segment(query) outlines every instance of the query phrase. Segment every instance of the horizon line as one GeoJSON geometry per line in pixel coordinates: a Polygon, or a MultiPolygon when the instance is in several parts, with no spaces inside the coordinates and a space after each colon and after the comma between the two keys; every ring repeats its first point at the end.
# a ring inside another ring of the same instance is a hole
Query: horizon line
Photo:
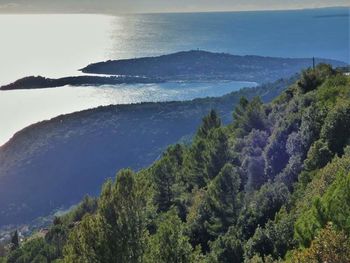
{"type": "Polygon", "coordinates": [[[85,15],[83,14],[90,15],[106,15],[110,16],[121,15],[137,15],[160,14],[184,14],[207,13],[228,13],[251,12],[274,12],[293,11],[297,11],[327,9],[348,8],[350,12],[350,6],[345,6],[339,5],[341,6],[329,6],[315,7],[285,8],[287,9],[281,8],[276,8],[272,9],[268,8],[264,9],[253,9],[231,10],[212,10],[204,11],[206,10],[190,11],[163,11],[141,12],[106,12],[100,11],[102,12],[84,11],[62,11],[58,12],[54,11],[24,11],[18,12],[19,11],[10,12],[8,11],[2,12],[0,8],[0,15],[85,15]]]}

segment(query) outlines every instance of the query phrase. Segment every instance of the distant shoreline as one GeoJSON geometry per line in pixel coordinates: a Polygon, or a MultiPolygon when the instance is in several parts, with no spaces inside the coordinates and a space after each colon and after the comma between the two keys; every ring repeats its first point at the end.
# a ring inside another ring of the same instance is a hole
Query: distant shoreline
{"type": "MultiPolygon", "coordinates": [[[[79,70],[83,73],[92,75],[74,76],[55,79],[38,76],[25,77],[7,85],[1,86],[0,90],[34,89],[47,88],[54,88],[69,85],[75,86],[92,85],[141,84],[159,83],[179,81],[198,81],[202,82],[211,81],[242,81],[260,83],[272,82],[282,78],[289,77],[303,70],[312,66],[312,58],[290,58],[268,57],[252,55],[239,56],[226,53],[217,53],[200,50],[192,50],[152,57],[144,57],[131,59],[109,60],[90,64],[79,70]]],[[[316,58],[316,64],[321,63],[325,63],[330,64],[334,67],[343,67],[348,65],[344,62],[330,59],[316,58]]]]}
{"type": "Polygon", "coordinates": [[[40,76],[30,76],[18,80],[10,84],[6,85],[0,87],[0,90],[4,91],[7,90],[32,89],[51,88],[55,88],[64,86],[69,85],[75,86],[82,85],[97,85],[95,86],[104,85],[129,84],[138,84],[160,83],[164,82],[163,80],[156,78],[139,77],[127,76],[112,76],[108,77],[94,76],[78,76],[59,78],[57,79],[47,78],[40,76]]]}

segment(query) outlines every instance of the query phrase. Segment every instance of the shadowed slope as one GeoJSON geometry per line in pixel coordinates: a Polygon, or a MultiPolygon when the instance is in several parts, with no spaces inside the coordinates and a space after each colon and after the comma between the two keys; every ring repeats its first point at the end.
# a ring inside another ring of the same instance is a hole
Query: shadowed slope
{"type": "Polygon", "coordinates": [[[212,108],[216,108],[226,123],[231,119],[231,112],[234,106],[241,96],[252,97],[260,94],[265,101],[269,101],[280,93],[291,81],[279,81],[263,87],[246,89],[218,98],[200,99],[188,102],[146,103],[134,105],[108,106],[62,116],[30,126],[19,132],[6,144],[0,148],[0,225],[25,222],[39,216],[46,215],[54,209],[62,206],[66,206],[76,203],[86,194],[97,194],[103,181],[109,177],[113,177],[118,170],[124,167],[139,169],[148,165],[153,162],[167,145],[174,143],[184,136],[193,134],[198,126],[202,118],[212,108]]]}

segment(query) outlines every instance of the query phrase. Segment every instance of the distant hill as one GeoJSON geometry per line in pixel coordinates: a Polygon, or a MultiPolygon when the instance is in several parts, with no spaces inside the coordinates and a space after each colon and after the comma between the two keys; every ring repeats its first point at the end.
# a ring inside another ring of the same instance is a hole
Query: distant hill
{"type": "MultiPolygon", "coordinates": [[[[280,78],[287,77],[300,72],[301,69],[307,68],[312,66],[312,58],[283,58],[252,56],[240,56],[223,53],[215,53],[197,50],[199,51],[186,51],[155,57],[150,57],[120,60],[115,60],[91,64],[80,70],[85,73],[120,75],[141,76],[153,78],[161,78],[167,80],[207,80],[222,79],[244,81],[252,81],[262,83],[274,81],[280,78]]],[[[327,63],[337,67],[347,65],[343,62],[326,59],[316,58],[316,63],[327,63]]]]}
{"type": "MultiPolygon", "coordinates": [[[[0,90],[29,89],[61,87],[67,85],[103,85],[108,84],[112,85],[126,83],[157,83],[169,81],[208,81],[223,80],[252,81],[260,83],[272,82],[281,78],[286,78],[297,73],[301,70],[312,66],[312,58],[294,59],[296,58],[279,58],[255,56],[239,56],[223,53],[215,53],[204,51],[185,51],[162,56],[120,60],[101,62],[91,64],[80,70],[84,73],[111,75],[118,75],[116,76],[72,76],[54,79],[38,76],[31,76],[19,79],[7,85],[1,86],[0,90]]],[[[316,58],[315,63],[325,63],[330,64],[336,67],[343,67],[348,66],[344,63],[336,60],[322,59],[316,58]]]]}
{"type": "Polygon", "coordinates": [[[148,103],[132,105],[108,106],[57,117],[51,120],[35,124],[20,131],[6,144],[0,148],[0,225],[22,223],[47,214],[56,208],[77,203],[86,194],[98,194],[101,184],[109,177],[113,177],[118,170],[125,167],[130,167],[137,170],[150,164],[157,158],[167,145],[174,143],[186,136],[191,136],[196,130],[203,116],[209,112],[211,108],[216,109],[227,124],[231,119],[231,112],[242,95],[250,98],[260,95],[264,101],[270,101],[294,80],[282,80],[272,84],[246,89],[218,98],[210,98],[184,102],[148,103]]]}

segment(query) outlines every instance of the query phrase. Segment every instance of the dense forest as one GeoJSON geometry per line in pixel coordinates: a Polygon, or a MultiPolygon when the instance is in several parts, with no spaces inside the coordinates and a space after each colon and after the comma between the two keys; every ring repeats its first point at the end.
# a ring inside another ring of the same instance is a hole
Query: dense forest
{"type": "Polygon", "coordinates": [[[171,145],[151,166],[136,173],[128,169],[119,171],[115,180],[106,181],[98,198],[87,197],[71,212],[55,219],[52,225],[45,234],[39,233],[21,243],[16,232],[7,248],[7,255],[3,258],[3,262],[72,262],[76,263],[119,262],[248,262],[252,263],[265,262],[329,262],[350,263],[350,78],[323,63],[312,69],[305,70],[298,81],[285,90],[281,95],[269,104],[265,104],[257,97],[249,100],[243,97],[233,111],[233,122],[224,126],[215,110],[205,116],[191,143],[171,145]]]}

